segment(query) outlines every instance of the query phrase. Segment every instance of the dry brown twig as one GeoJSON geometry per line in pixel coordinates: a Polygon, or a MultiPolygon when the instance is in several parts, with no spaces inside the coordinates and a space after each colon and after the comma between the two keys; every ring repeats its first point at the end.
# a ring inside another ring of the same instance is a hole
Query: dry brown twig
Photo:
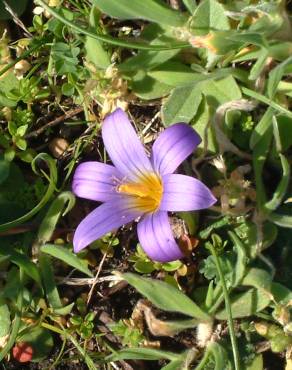
{"type": "Polygon", "coordinates": [[[71,118],[77,115],[82,112],[84,111],[83,107],[79,107],[77,108],[76,108],[67,112],[61,116],[60,116],[49,122],[43,126],[36,130],[31,132],[26,135],[25,134],[25,139],[33,138],[36,137],[42,133],[49,128],[50,128],[59,124],[66,120],[66,119],[71,118]]]}

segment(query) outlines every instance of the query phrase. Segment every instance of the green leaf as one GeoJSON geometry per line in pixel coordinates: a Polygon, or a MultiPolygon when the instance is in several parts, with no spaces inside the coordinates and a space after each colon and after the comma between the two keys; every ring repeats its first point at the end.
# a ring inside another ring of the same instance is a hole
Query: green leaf
{"type": "Polygon", "coordinates": [[[179,358],[179,359],[174,360],[170,361],[167,365],[163,366],[160,370],[179,370],[177,369],[183,370],[187,370],[186,365],[187,364],[188,364],[194,359],[196,350],[194,348],[190,348],[190,349],[180,353],[179,358]]]}
{"type": "Polygon", "coordinates": [[[207,346],[206,350],[203,357],[198,365],[195,369],[196,370],[204,370],[206,369],[205,365],[211,363],[212,369],[217,370],[226,370],[231,368],[228,364],[228,357],[226,351],[223,346],[218,343],[210,341],[207,346]]]}
{"type": "Polygon", "coordinates": [[[292,301],[292,291],[281,284],[276,282],[272,282],[271,287],[271,293],[276,302],[281,303],[279,304],[285,305],[292,301]]]}
{"type": "MultiPolygon", "coordinates": [[[[278,61],[282,61],[290,57],[292,50],[292,43],[290,42],[276,42],[269,44],[267,48],[269,51],[269,56],[278,61]]],[[[246,53],[247,54],[240,55],[240,54],[232,61],[235,62],[239,62],[249,60],[257,60],[257,57],[258,59],[260,53],[260,49],[256,50],[251,49],[251,51],[246,53]]]]}
{"type": "Polygon", "coordinates": [[[270,274],[266,271],[262,269],[256,268],[250,268],[243,280],[242,285],[248,286],[252,286],[258,289],[264,290],[266,293],[270,291],[271,284],[272,282],[272,278],[270,274]]]}
{"type": "MultiPolygon", "coordinates": [[[[118,65],[118,67],[121,72],[135,72],[143,70],[146,71],[156,67],[164,63],[178,54],[181,50],[150,51],[152,50],[142,50],[137,52],[137,54],[129,58],[124,62],[118,65]]],[[[149,45],[154,45],[172,42],[174,41],[171,32],[168,27],[159,26],[155,24],[151,24],[145,28],[140,37],[149,42],[149,45]]]]}
{"type": "Polygon", "coordinates": [[[234,273],[233,285],[234,287],[238,286],[241,282],[244,276],[246,271],[247,259],[246,249],[244,245],[241,241],[236,235],[235,233],[229,231],[229,235],[233,242],[236,248],[237,254],[237,258],[234,273]]]}
{"type": "Polygon", "coordinates": [[[211,342],[208,346],[206,351],[212,355],[215,361],[215,369],[213,370],[221,370],[228,368],[227,363],[227,355],[226,351],[223,346],[222,347],[219,343],[213,342],[214,343],[211,342]]]}
{"type": "Polygon", "coordinates": [[[261,355],[257,355],[253,360],[251,364],[246,367],[246,370],[262,370],[264,369],[263,364],[263,356],[260,354],[261,355]]]}
{"type": "Polygon", "coordinates": [[[279,153],[282,169],[282,177],[277,187],[274,192],[272,199],[265,203],[263,208],[269,211],[273,211],[276,210],[283,200],[288,188],[290,179],[290,164],[288,160],[283,154],[279,153]]]}
{"type": "MultiPolygon", "coordinates": [[[[104,45],[101,41],[96,39],[89,36],[86,36],[84,47],[85,47],[87,61],[92,63],[98,68],[102,69],[106,69],[111,63],[110,56],[109,52],[105,49],[104,45]]],[[[99,19],[100,21],[100,13],[96,7],[92,6],[90,14],[89,21],[90,26],[96,29],[100,32],[99,19]]]]}
{"type": "Polygon", "coordinates": [[[212,125],[208,125],[211,115],[210,109],[205,96],[203,96],[202,101],[194,118],[192,119],[191,124],[198,133],[202,139],[202,141],[199,145],[199,148],[204,148],[206,147],[209,152],[213,153],[217,153],[217,144],[215,138],[215,134],[212,125]]]}
{"type": "Polygon", "coordinates": [[[7,148],[4,153],[4,159],[9,162],[12,162],[16,154],[15,149],[11,147],[12,148],[7,148]]]}
{"type": "Polygon", "coordinates": [[[27,146],[27,144],[26,140],[21,137],[17,136],[15,138],[15,143],[17,147],[21,150],[26,150],[27,146]]]}
{"type": "Polygon", "coordinates": [[[227,17],[225,14],[225,10],[223,6],[219,2],[215,0],[203,0],[196,9],[191,20],[190,26],[194,34],[199,35],[203,35],[215,30],[229,30],[230,28],[229,22],[227,17]]]}
{"type": "Polygon", "coordinates": [[[55,63],[55,67],[57,75],[62,75],[68,73],[75,73],[77,69],[76,68],[79,63],[78,56],[80,51],[79,47],[76,47],[70,44],[71,45],[61,42],[57,42],[52,45],[51,50],[51,55],[55,63]]]}
{"type": "Polygon", "coordinates": [[[146,274],[148,274],[154,271],[156,269],[151,261],[144,261],[140,260],[134,263],[134,269],[138,272],[146,274]]]}
{"type": "Polygon", "coordinates": [[[164,96],[169,94],[173,87],[160,82],[146,75],[141,76],[141,73],[139,77],[140,78],[135,78],[135,80],[131,82],[131,86],[132,90],[135,94],[136,95],[142,99],[149,100],[156,99],[164,96]]]}
{"type": "Polygon", "coordinates": [[[181,261],[179,260],[174,260],[176,261],[167,262],[162,264],[161,268],[166,271],[170,272],[175,271],[181,267],[182,265],[181,261]]]}
{"type": "Polygon", "coordinates": [[[28,128],[28,124],[24,124],[26,125],[23,125],[17,128],[16,133],[18,135],[22,137],[23,136],[24,136],[28,128]]]}
{"type": "Polygon", "coordinates": [[[176,87],[189,85],[197,83],[207,78],[207,77],[201,74],[195,72],[189,67],[179,62],[173,61],[169,61],[146,73],[151,77],[165,84],[176,87]]]}
{"type": "Polygon", "coordinates": [[[9,98],[0,90],[0,106],[3,107],[7,107],[12,108],[16,106],[17,104],[17,102],[9,98]]]}
{"type": "Polygon", "coordinates": [[[268,50],[264,48],[262,48],[260,52],[259,56],[256,62],[253,66],[250,71],[249,77],[250,78],[248,79],[253,81],[257,79],[262,72],[263,70],[266,66],[266,62],[269,55],[268,50]]]}
{"type": "Polygon", "coordinates": [[[273,130],[275,141],[276,147],[280,160],[282,168],[282,177],[278,185],[273,194],[272,199],[264,204],[263,208],[267,213],[272,211],[276,209],[281,203],[287,191],[289,185],[290,177],[290,166],[289,162],[285,156],[280,152],[283,150],[282,145],[282,141],[280,135],[279,129],[278,122],[274,115],[272,119],[273,123],[273,130]]]}
{"type": "Polygon", "coordinates": [[[5,94],[13,89],[15,89],[19,88],[20,81],[19,83],[19,81],[11,70],[10,70],[5,73],[5,74],[1,76],[0,81],[0,91],[5,94]]]}
{"type": "Polygon", "coordinates": [[[187,320],[182,320],[164,321],[163,319],[162,325],[166,326],[165,327],[165,333],[169,334],[166,336],[173,336],[184,330],[191,328],[194,328],[201,322],[197,319],[189,319],[187,320]]]}
{"type": "MultiPolygon", "coordinates": [[[[235,32],[231,33],[229,38],[235,42],[239,42],[249,44],[255,45],[259,47],[264,49],[268,49],[268,44],[265,38],[260,34],[256,32],[235,32]]],[[[258,58],[262,59],[261,58],[260,54],[262,53],[258,54],[258,58]]]]}
{"type": "Polygon", "coordinates": [[[178,53],[178,50],[154,51],[143,51],[138,51],[137,55],[127,59],[124,63],[121,63],[118,67],[121,72],[125,72],[141,70],[150,70],[164,63],[170,59],[178,53]]]}
{"type": "Polygon", "coordinates": [[[99,34],[88,31],[85,27],[80,27],[75,23],[67,19],[62,15],[60,11],[56,11],[53,7],[48,6],[44,0],[37,0],[38,5],[39,4],[53,16],[64,24],[66,24],[71,29],[77,32],[91,37],[112,45],[116,45],[122,47],[130,49],[145,50],[161,50],[178,49],[185,48],[189,47],[189,44],[185,42],[174,42],[170,44],[166,45],[148,45],[147,43],[131,41],[130,39],[125,40],[121,38],[117,38],[102,34],[99,34]]]}
{"type": "Polygon", "coordinates": [[[182,369],[182,367],[185,363],[185,357],[179,360],[174,360],[170,362],[166,365],[161,368],[160,370],[173,370],[182,369]]]}
{"type": "Polygon", "coordinates": [[[173,286],[169,284],[162,281],[141,277],[135,274],[130,273],[126,273],[121,276],[129,283],[129,284],[133,286],[143,295],[148,299],[156,306],[161,309],[167,311],[175,312],[179,312],[189,316],[208,321],[210,319],[207,313],[206,313],[199,307],[188,297],[183,293],[173,286]]]}
{"type": "Polygon", "coordinates": [[[195,0],[182,0],[185,6],[190,13],[191,14],[193,14],[197,7],[197,1],[195,0]]]}
{"type": "MultiPolygon", "coordinates": [[[[201,83],[200,86],[204,86],[203,81],[210,81],[217,80],[222,81],[229,77],[232,79],[232,71],[235,75],[239,75],[238,71],[235,71],[230,68],[226,68],[218,69],[216,71],[209,73],[206,72],[202,73],[202,71],[196,72],[192,69],[186,65],[176,61],[171,60],[151,70],[147,74],[161,82],[175,87],[179,87],[201,83]]],[[[242,96],[239,89],[234,81],[231,87],[236,88],[235,92],[242,96]]],[[[230,79],[226,81],[231,85],[230,79]]]]}
{"type": "Polygon", "coordinates": [[[65,215],[67,213],[74,207],[75,203],[75,197],[72,192],[67,191],[62,193],[53,201],[42,222],[39,228],[37,238],[40,244],[45,243],[50,240],[59,219],[61,215],[65,215]],[[65,211],[63,210],[66,205],[65,211]]]}
{"type": "Polygon", "coordinates": [[[272,213],[268,215],[268,219],[277,225],[286,228],[292,228],[292,217],[291,215],[287,215],[275,213],[272,213]]]}
{"type": "Polygon", "coordinates": [[[55,308],[54,311],[55,314],[63,316],[70,314],[75,304],[75,302],[74,302],[70,304],[60,308],[55,308]]]}
{"type": "Polygon", "coordinates": [[[84,46],[86,51],[86,59],[98,68],[102,69],[106,69],[110,64],[110,58],[108,54],[103,47],[101,42],[98,40],[87,36],[86,39],[84,46]]]}
{"type": "Polygon", "coordinates": [[[200,89],[196,86],[184,86],[186,87],[177,88],[173,90],[171,94],[162,106],[162,110],[161,112],[163,124],[166,126],[168,126],[178,122],[184,122],[189,123],[196,114],[202,99],[202,95],[200,89]]]}
{"type": "Polygon", "coordinates": [[[131,360],[129,359],[153,360],[159,360],[163,359],[172,360],[176,360],[179,358],[179,354],[172,353],[172,352],[155,349],[149,348],[137,347],[139,348],[126,348],[119,351],[107,357],[105,361],[131,360]]]}
{"type": "Polygon", "coordinates": [[[267,85],[267,90],[268,96],[271,100],[272,99],[276,92],[278,85],[282,78],[285,72],[285,69],[287,66],[292,64],[292,56],[276,66],[269,74],[269,77],[267,85]]]}
{"type": "Polygon", "coordinates": [[[233,76],[229,76],[216,81],[210,79],[200,83],[200,87],[202,92],[207,98],[207,100],[212,106],[217,107],[217,106],[233,100],[237,100],[242,98],[241,92],[233,76]]]}
{"type": "Polygon", "coordinates": [[[33,149],[29,148],[24,151],[17,153],[17,156],[23,161],[27,163],[31,163],[36,155],[36,153],[33,149]]]}
{"type": "MultiPolygon", "coordinates": [[[[257,225],[250,221],[245,221],[235,228],[235,231],[237,235],[242,241],[246,250],[248,255],[253,259],[257,257],[258,253],[258,232],[257,225]]],[[[263,223],[262,228],[263,236],[261,250],[263,250],[271,246],[275,241],[277,237],[278,229],[273,223],[267,221],[263,223]]]]}
{"type": "Polygon", "coordinates": [[[119,0],[118,2],[115,0],[92,0],[93,3],[103,11],[103,12],[112,17],[122,19],[142,19],[158,23],[159,24],[164,24],[169,25],[174,27],[178,27],[182,26],[186,23],[187,19],[181,12],[175,11],[170,8],[163,2],[159,0],[131,0],[130,5],[128,0],[119,0]]]}
{"type": "Polygon", "coordinates": [[[16,135],[17,131],[17,126],[15,122],[13,121],[9,121],[8,124],[8,130],[11,136],[12,136],[16,135]]]}
{"type": "Polygon", "coordinates": [[[39,261],[40,271],[46,295],[48,302],[52,308],[56,309],[58,308],[62,308],[62,304],[58,291],[55,281],[54,276],[52,265],[52,262],[50,256],[48,256],[42,253],[40,253],[39,257],[39,261]]]}
{"type": "Polygon", "coordinates": [[[4,337],[9,334],[10,330],[11,323],[10,312],[8,307],[1,299],[0,304],[0,340],[3,336],[4,337]]]}
{"type": "Polygon", "coordinates": [[[93,277],[93,275],[84,262],[79,259],[75,254],[64,247],[58,245],[48,244],[41,247],[41,251],[44,253],[48,254],[58,259],[59,259],[67,264],[83,273],[91,277],[93,277]]]}
{"type": "MultiPolygon", "coordinates": [[[[10,254],[10,261],[15,264],[19,267],[23,269],[23,271],[40,285],[41,285],[41,280],[38,268],[37,267],[27,256],[18,252],[14,251],[11,250],[9,254],[10,254]]],[[[7,255],[7,252],[3,246],[0,251],[0,255],[7,255]]]]}
{"type": "MultiPolygon", "coordinates": [[[[230,299],[231,301],[232,317],[235,318],[246,317],[254,315],[257,312],[259,312],[269,305],[270,299],[268,295],[262,290],[251,289],[246,292],[238,294],[231,295],[230,299]]],[[[228,315],[225,309],[220,311],[216,315],[217,320],[227,320],[228,315]]]]}
{"type": "Polygon", "coordinates": [[[255,176],[256,187],[257,193],[257,201],[258,207],[262,209],[264,204],[266,201],[266,195],[265,188],[263,182],[263,170],[266,159],[269,151],[270,145],[272,138],[272,131],[270,127],[265,133],[254,147],[252,156],[253,158],[253,165],[255,176]]]}
{"type": "Polygon", "coordinates": [[[254,91],[243,86],[242,85],[241,89],[244,95],[246,95],[263,103],[269,106],[280,113],[284,114],[289,117],[292,118],[292,112],[291,112],[286,108],[282,106],[274,101],[261,94],[254,91]]]}
{"type": "Polygon", "coordinates": [[[282,150],[284,152],[288,150],[292,145],[292,120],[291,118],[284,115],[277,115],[276,120],[277,118],[278,129],[282,150]]]}
{"type": "Polygon", "coordinates": [[[75,86],[73,84],[69,83],[64,83],[62,86],[61,90],[63,95],[67,96],[69,97],[73,95],[75,90],[75,86]]]}
{"type": "Polygon", "coordinates": [[[252,150],[261,139],[264,134],[269,128],[272,124],[272,118],[274,114],[274,109],[270,107],[265,111],[265,112],[259,122],[254,129],[250,138],[250,147],[252,150]]]}

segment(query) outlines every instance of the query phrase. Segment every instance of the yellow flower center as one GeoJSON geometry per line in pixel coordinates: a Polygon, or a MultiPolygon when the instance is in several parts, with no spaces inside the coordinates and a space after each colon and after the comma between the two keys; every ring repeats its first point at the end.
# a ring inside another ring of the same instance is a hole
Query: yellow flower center
{"type": "Polygon", "coordinates": [[[118,192],[126,194],[133,197],[133,205],[143,212],[148,213],[153,212],[157,210],[160,204],[163,192],[163,188],[161,179],[157,174],[153,173],[146,173],[143,177],[141,176],[138,182],[126,183],[122,184],[118,186],[118,192]]]}

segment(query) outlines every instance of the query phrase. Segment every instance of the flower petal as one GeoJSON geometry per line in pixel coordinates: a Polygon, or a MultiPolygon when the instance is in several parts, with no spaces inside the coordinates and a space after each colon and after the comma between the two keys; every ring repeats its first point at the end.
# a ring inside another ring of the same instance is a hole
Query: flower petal
{"type": "Polygon", "coordinates": [[[167,174],[162,177],[163,185],[163,195],[160,206],[160,210],[165,211],[185,211],[198,210],[208,208],[213,205],[217,201],[210,190],[200,181],[192,177],[178,174],[167,174]]]}
{"type": "Polygon", "coordinates": [[[76,195],[82,198],[98,201],[105,202],[111,200],[116,196],[120,197],[120,195],[115,189],[119,181],[123,177],[118,170],[114,167],[103,163],[91,161],[82,163],[77,167],[73,177],[72,190],[76,195]]]}
{"type": "Polygon", "coordinates": [[[118,198],[115,201],[104,203],[89,214],[78,226],[75,232],[73,240],[74,251],[78,252],[94,241],[102,237],[107,233],[132,221],[141,215],[141,213],[131,207],[128,201],[122,198],[118,198]]]}
{"type": "Polygon", "coordinates": [[[140,243],[146,254],[152,259],[156,261],[163,262],[168,262],[176,260],[183,257],[183,254],[175,240],[172,233],[168,218],[167,212],[158,211],[158,212],[146,215],[138,224],[137,230],[140,243]]]}
{"type": "Polygon", "coordinates": [[[200,137],[192,127],[184,123],[177,123],[164,130],[159,136],[153,145],[151,158],[153,166],[157,173],[164,174],[173,173],[177,168],[195,149],[201,141],[200,137]]]}
{"type": "Polygon", "coordinates": [[[125,176],[134,181],[146,172],[153,172],[153,169],[149,159],[146,154],[144,148],[139,139],[126,114],[123,110],[117,109],[105,118],[102,127],[102,135],[105,147],[115,167],[125,176]]]}

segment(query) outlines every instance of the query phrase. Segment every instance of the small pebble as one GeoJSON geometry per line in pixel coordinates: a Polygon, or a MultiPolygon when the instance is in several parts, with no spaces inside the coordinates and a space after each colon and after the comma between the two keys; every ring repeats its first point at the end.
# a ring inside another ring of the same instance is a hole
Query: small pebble
{"type": "Polygon", "coordinates": [[[68,141],[63,138],[55,138],[50,142],[49,147],[49,148],[52,154],[55,158],[58,158],[63,155],[64,151],[65,152],[69,145],[68,141]]]}

